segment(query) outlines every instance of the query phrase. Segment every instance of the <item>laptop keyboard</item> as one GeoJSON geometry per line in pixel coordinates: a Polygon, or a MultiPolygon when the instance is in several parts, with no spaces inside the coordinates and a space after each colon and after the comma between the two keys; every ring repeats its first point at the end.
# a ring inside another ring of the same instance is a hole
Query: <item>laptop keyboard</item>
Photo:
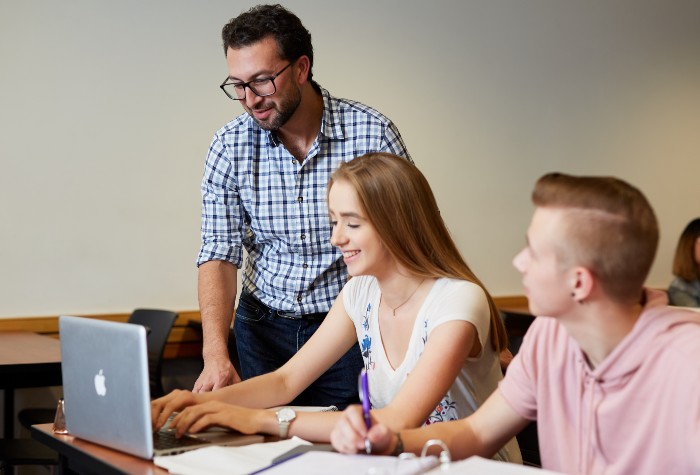
{"type": "Polygon", "coordinates": [[[207,441],[185,435],[179,438],[177,438],[174,430],[163,430],[153,433],[154,443],[154,450],[166,450],[176,448],[185,448],[196,445],[200,446],[209,443],[207,441]]]}

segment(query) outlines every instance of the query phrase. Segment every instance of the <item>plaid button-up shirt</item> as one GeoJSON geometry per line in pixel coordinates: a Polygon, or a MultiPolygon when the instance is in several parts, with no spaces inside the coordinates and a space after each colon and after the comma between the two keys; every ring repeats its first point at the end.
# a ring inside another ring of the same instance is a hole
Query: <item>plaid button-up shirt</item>
{"type": "Polygon", "coordinates": [[[320,132],[303,162],[299,163],[277,139],[274,133],[261,129],[248,114],[239,115],[216,133],[209,148],[202,183],[202,244],[196,265],[212,260],[226,260],[241,268],[244,247],[248,253],[241,286],[269,307],[287,312],[291,316],[328,311],[347,279],[347,272],[340,252],[330,244],[331,231],[326,203],[326,187],[331,175],[340,164],[368,152],[384,151],[410,158],[399,132],[391,121],[376,110],[354,101],[332,97],[325,89],[321,89],[324,105],[320,132]]]}

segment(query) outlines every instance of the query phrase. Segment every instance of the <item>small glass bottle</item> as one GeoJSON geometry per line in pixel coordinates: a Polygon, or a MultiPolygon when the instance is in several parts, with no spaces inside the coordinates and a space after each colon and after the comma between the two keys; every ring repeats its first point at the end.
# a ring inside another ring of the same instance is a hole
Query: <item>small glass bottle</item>
{"type": "Polygon", "coordinates": [[[65,417],[64,399],[60,398],[58,401],[56,412],[53,425],[53,432],[59,434],[69,434],[66,428],[65,417]]]}

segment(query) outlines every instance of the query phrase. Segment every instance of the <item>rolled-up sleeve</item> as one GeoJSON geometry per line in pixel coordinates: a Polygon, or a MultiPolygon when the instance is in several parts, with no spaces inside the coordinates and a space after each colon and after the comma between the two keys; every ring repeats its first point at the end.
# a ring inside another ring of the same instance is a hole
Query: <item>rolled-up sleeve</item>
{"type": "Polygon", "coordinates": [[[240,268],[242,263],[242,242],[244,230],[245,217],[233,171],[233,162],[228,150],[222,142],[221,137],[217,134],[210,145],[201,184],[202,201],[201,232],[202,243],[197,260],[198,266],[208,261],[215,260],[224,260],[230,262],[240,268]]]}

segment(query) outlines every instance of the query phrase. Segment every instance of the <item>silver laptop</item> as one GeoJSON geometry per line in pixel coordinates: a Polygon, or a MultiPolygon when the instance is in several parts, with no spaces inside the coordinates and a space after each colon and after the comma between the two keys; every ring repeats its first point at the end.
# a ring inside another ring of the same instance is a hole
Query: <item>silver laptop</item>
{"type": "Polygon", "coordinates": [[[264,441],[261,435],[247,435],[225,431],[212,431],[190,437],[175,438],[172,431],[162,430],[154,434],[152,430],[150,411],[150,396],[146,339],[146,329],[140,325],[69,316],[60,316],[59,323],[66,425],[71,435],[147,459],[157,456],[174,454],[214,443],[218,445],[242,445],[264,441]]]}

